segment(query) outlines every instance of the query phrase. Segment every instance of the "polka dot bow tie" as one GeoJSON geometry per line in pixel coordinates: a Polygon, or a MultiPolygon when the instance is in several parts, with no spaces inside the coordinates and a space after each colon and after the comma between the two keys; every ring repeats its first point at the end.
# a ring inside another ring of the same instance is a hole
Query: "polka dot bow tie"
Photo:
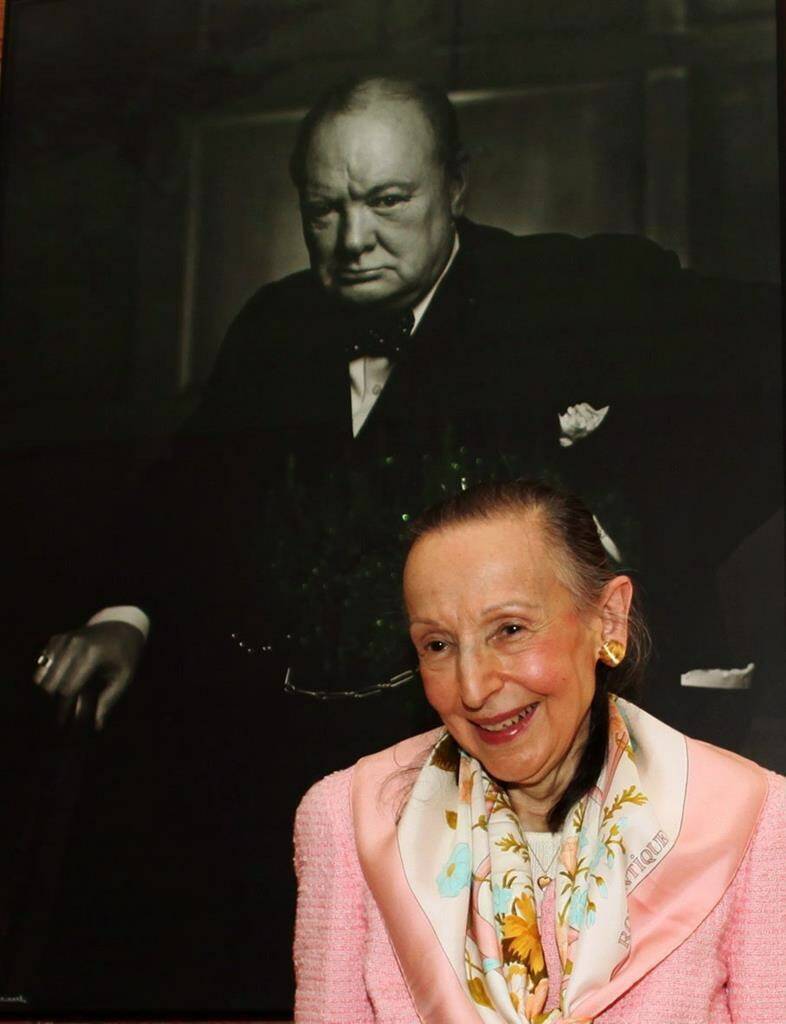
{"type": "Polygon", "coordinates": [[[387,358],[392,361],[400,359],[408,347],[414,323],[414,314],[409,310],[399,315],[371,321],[366,321],[353,332],[351,339],[346,346],[347,359],[352,360],[366,356],[387,358]]]}

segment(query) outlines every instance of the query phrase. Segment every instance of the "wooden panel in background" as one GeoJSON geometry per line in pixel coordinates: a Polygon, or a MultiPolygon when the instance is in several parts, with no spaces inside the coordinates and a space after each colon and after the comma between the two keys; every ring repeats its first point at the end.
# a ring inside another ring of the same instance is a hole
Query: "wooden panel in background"
{"type": "Polygon", "coordinates": [[[683,66],[650,71],[645,79],[644,146],[644,196],[643,233],[661,245],[676,252],[685,266],[692,264],[689,227],[689,146],[690,134],[688,94],[688,72],[683,66]]]}
{"type": "Polygon", "coordinates": [[[691,81],[691,235],[694,261],[704,272],[754,280],[779,281],[778,148],[777,78],[774,66],[759,63],[694,71],[691,81]]]}
{"type": "Polygon", "coordinates": [[[776,10],[776,6],[773,0],[690,0],[691,14],[694,19],[715,19],[738,18],[753,15],[773,16],[776,10]]]}
{"type": "Polygon", "coordinates": [[[242,0],[208,0],[203,6],[202,24],[205,44],[214,53],[224,53],[242,61],[249,71],[258,60],[267,58],[278,64],[327,53],[348,55],[362,53],[377,44],[377,20],[373,15],[373,6],[366,0],[265,0],[264,4],[242,0]]]}
{"type": "Polygon", "coordinates": [[[461,16],[462,33],[466,39],[478,35],[506,35],[520,31],[525,32],[539,31],[560,32],[572,31],[591,32],[612,27],[634,29],[640,27],[643,16],[643,0],[609,0],[603,3],[589,4],[581,0],[565,0],[557,5],[547,0],[531,0],[527,3],[511,3],[507,0],[484,0],[484,2],[465,4],[461,16]]]}
{"type": "Polygon", "coordinates": [[[640,226],[640,103],[635,82],[620,80],[606,83],[515,91],[492,91],[473,97],[470,93],[458,107],[463,135],[471,157],[469,215],[478,222],[494,224],[518,234],[541,232],[566,232],[581,235],[603,232],[636,232],[640,226]]]}
{"type": "Polygon", "coordinates": [[[193,158],[200,161],[198,188],[192,195],[196,220],[194,242],[198,252],[193,295],[193,332],[184,336],[184,383],[206,379],[227,327],[247,298],[262,284],[307,266],[306,250],[301,237],[297,197],[288,175],[288,161],[294,137],[296,118],[261,120],[209,127],[200,136],[200,151],[193,158]]]}

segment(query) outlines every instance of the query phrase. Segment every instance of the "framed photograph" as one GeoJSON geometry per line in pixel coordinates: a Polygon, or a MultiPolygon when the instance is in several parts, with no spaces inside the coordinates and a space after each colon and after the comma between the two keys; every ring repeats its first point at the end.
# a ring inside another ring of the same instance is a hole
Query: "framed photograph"
{"type": "Polygon", "coordinates": [[[0,872],[0,1015],[293,1019],[293,818],[302,794],[321,777],[440,721],[423,695],[401,605],[401,568],[412,525],[425,507],[489,479],[536,477],[579,494],[593,513],[611,564],[632,576],[652,633],[653,655],[640,705],[679,730],[784,772],[784,610],[778,21],[773,0],[599,0],[592,4],[483,0],[6,0],[2,70],[2,332],[6,370],[1,438],[6,520],[2,780],[9,834],[0,872]],[[369,198],[348,155],[368,148],[399,186],[408,160],[411,190],[369,198]],[[420,118],[404,144],[374,134],[381,94],[420,118]],[[409,348],[361,352],[358,337],[400,331],[409,348]],[[435,205],[411,220],[396,207],[419,202],[433,170],[435,205]],[[355,113],[356,135],[327,136],[321,128],[355,113]],[[446,94],[458,120],[455,139],[435,111],[446,94]],[[347,203],[324,199],[344,168],[347,203]],[[394,82],[356,97],[350,79],[394,82]],[[330,88],[334,96],[304,129],[304,116],[330,88]],[[377,253],[378,265],[364,270],[359,252],[377,253]]]}

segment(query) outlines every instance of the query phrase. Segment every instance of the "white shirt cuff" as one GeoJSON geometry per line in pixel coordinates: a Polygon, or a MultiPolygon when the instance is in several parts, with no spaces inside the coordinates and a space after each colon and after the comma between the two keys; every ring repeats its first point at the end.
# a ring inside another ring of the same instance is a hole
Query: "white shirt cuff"
{"type": "Polygon", "coordinates": [[[147,640],[150,628],[150,619],[140,608],[133,606],[113,606],[100,610],[89,619],[87,624],[91,625],[103,622],[109,622],[113,621],[124,622],[139,629],[146,641],[147,640]]]}

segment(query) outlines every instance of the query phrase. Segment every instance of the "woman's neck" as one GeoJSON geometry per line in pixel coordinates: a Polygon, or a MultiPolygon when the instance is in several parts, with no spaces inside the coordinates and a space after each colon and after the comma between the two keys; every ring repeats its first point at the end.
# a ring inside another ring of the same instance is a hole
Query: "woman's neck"
{"type": "Polygon", "coordinates": [[[547,820],[549,813],[565,791],[575,772],[586,742],[589,728],[589,712],[583,720],[567,754],[545,777],[533,783],[511,783],[506,786],[511,804],[523,830],[531,832],[545,832],[550,831],[547,820]]]}

